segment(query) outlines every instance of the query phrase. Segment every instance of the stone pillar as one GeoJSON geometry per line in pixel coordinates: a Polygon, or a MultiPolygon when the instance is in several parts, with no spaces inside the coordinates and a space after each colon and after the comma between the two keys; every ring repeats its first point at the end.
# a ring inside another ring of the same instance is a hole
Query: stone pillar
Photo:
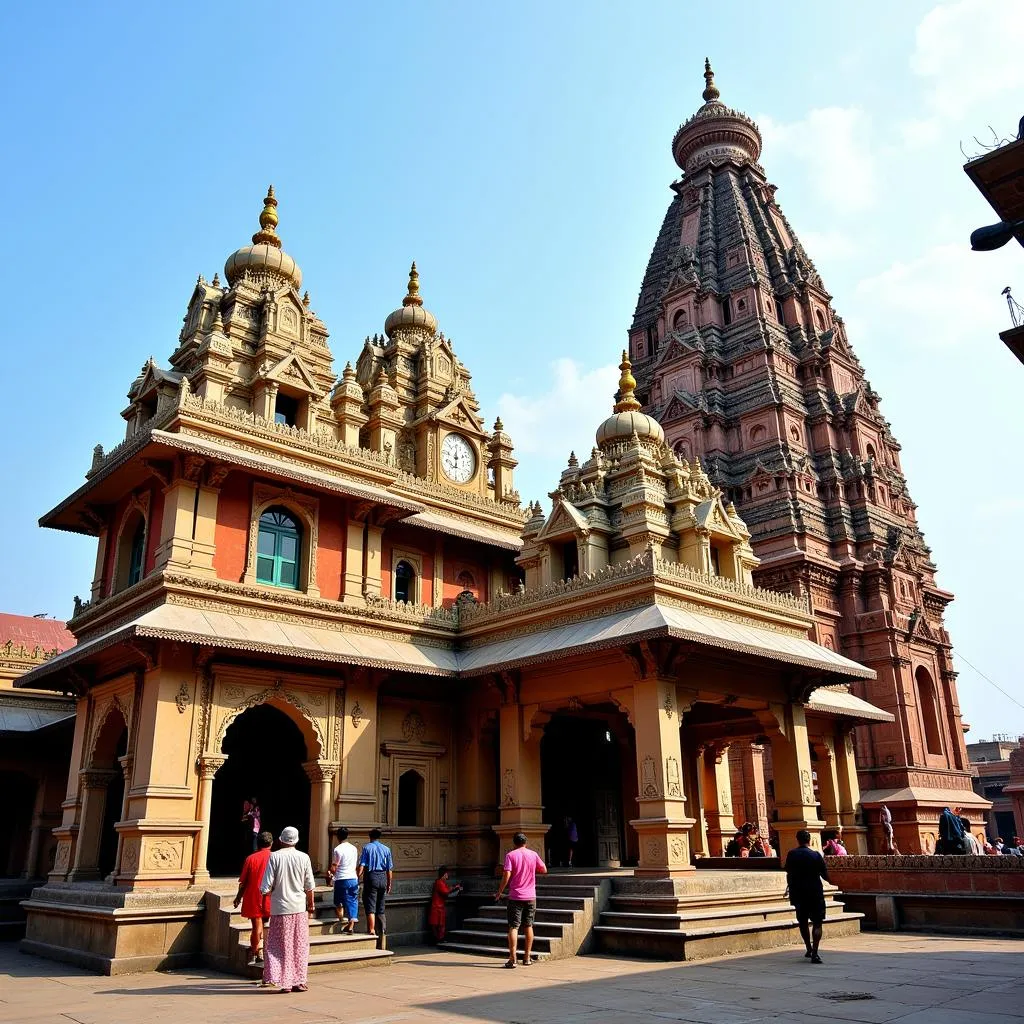
{"type": "Polygon", "coordinates": [[[639,791],[638,818],[630,822],[639,834],[640,848],[639,866],[634,873],[639,877],[673,877],[694,869],[690,862],[689,834],[695,820],[687,817],[682,787],[682,754],[680,738],[680,711],[677,705],[675,682],[655,677],[638,680],[633,687],[633,721],[636,734],[639,791]]]}
{"type": "Polygon", "coordinates": [[[314,873],[319,874],[326,872],[330,862],[330,830],[333,802],[333,785],[338,766],[318,761],[305,762],[303,766],[311,782],[310,834],[308,838],[308,851],[313,864],[314,873]]]}
{"type": "Polygon", "coordinates": [[[512,834],[521,831],[527,835],[530,847],[543,856],[548,825],[542,822],[540,740],[550,716],[540,711],[537,705],[522,705],[510,700],[499,708],[499,824],[492,826],[499,837],[499,853],[502,857],[512,846],[512,834]]]}
{"type": "Polygon", "coordinates": [[[367,598],[381,597],[382,573],[382,541],[383,527],[368,522],[366,530],[365,567],[365,577],[363,585],[363,592],[367,598]]]}
{"type": "Polygon", "coordinates": [[[155,554],[155,569],[160,570],[185,571],[191,567],[193,528],[194,524],[197,486],[194,482],[180,478],[165,488],[160,538],[155,554]]]}
{"type": "MultiPolygon", "coordinates": [[[[133,764],[133,756],[130,752],[118,758],[118,762],[123,776],[124,786],[121,811],[119,817],[119,821],[125,821],[128,816],[128,806],[133,764]]],[[[115,882],[121,866],[123,843],[123,835],[118,831],[117,849],[113,869],[107,878],[107,882],[115,882]]]]}
{"type": "Polygon", "coordinates": [[[363,569],[365,520],[358,518],[349,518],[347,522],[344,561],[343,594],[342,599],[346,603],[360,606],[366,604],[363,592],[363,569]]]}
{"type": "Polygon", "coordinates": [[[813,742],[814,751],[817,756],[816,766],[821,814],[826,825],[832,827],[842,824],[839,817],[839,805],[840,801],[833,740],[830,736],[813,742]]]}
{"type": "Polygon", "coordinates": [[[355,670],[350,673],[345,692],[341,758],[341,778],[336,805],[337,811],[336,817],[350,826],[378,823],[378,793],[377,784],[379,752],[377,737],[378,706],[377,690],[372,676],[368,670],[355,670]]]}
{"type": "Polygon", "coordinates": [[[36,877],[35,869],[39,854],[44,826],[44,806],[46,797],[47,777],[43,776],[37,783],[30,826],[29,841],[23,870],[20,877],[27,879],[36,877]]]}
{"type": "Polygon", "coordinates": [[[227,760],[225,756],[205,756],[200,758],[197,765],[198,783],[198,820],[202,826],[196,837],[193,860],[193,884],[203,884],[211,879],[207,864],[209,840],[211,827],[211,812],[213,781],[216,774],[227,760]]]}
{"type": "Polygon", "coordinates": [[[813,789],[811,762],[804,707],[798,704],[771,705],[774,728],[770,735],[775,793],[775,804],[779,815],[775,825],[779,838],[779,854],[784,859],[789,850],[798,846],[795,837],[797,831],[805,829],[811,833],[813,847],[820,850],[820,833],[823,823],[818,818],[813,789]]]}
{"type": "Polygon", "coordinates": [[[81,808],[78,837],[73,866],[68,876],[69,881],[96,879],[98,875],[98,865],[108,787],[118,773],[113,769],[86,769],[79,772],[81,808]]]}
{"type": "Polygon", "coordinates": [[[706,746],[698,761],[698,766],[702,772],[702,804],[707,824],[707,839],[709,855],[713,857],[723,857],[725,847],[736,831],[736,823],[733,816],[732,789],[727,743],[716,743],[706,746]]]}
{"type": "Polygon", "coordinates": [[[691,750],[684,750],[683,756],[684,772],[684,793],[688,808],[688,812],[695,819],[691,831],[691,850],[694,856],[698,858],[710,856],[706,821],[704,813],[705,802],[703,794],[703,751],[699,746],[691,750]]]}
{"type": "Polygon", "coordinates": [[[858,813],[860,806],[860,790],[856,767],[854,738],[851,728],[840,728],[834,741],[835,763],[839,802],[838,809],[839,821],[843,828],[844,844],[851,855],[868,855],[867,828],[858,821],[858,813]]]}
{"type": "Polygon", "coordinates": [[[219,495],[219,488],[208,486],[199,486],[198,491],[191,554],[191,571],[214,577],[216,573],[213,566],[213,559],[215,551],[215,535],[219,495]]]}
{"type": "Polygon", "coordinates": [[[98,535],[97,551],[94,574],[90,592],[90,599],[95,602],[102,597],[104,592],[104,572],[109,531],[103,528],[98,535]]]}

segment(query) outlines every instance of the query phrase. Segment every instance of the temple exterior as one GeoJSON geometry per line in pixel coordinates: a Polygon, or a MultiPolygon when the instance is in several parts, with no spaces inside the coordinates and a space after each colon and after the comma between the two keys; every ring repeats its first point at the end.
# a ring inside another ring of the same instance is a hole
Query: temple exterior
{"type": "Polygon", "coordinates": [[[74,697],[77,712],[69,778],[49,881],[31,895],[26,949],[108,971],[145,969],[213,956],[210,922],[252,842],[239,823],[244,799],[258,797],[266,829],[296,824],[318,871],[326,868],[331,826],[382,827],[395,853],[398,881],[388,918],[393,941],[421,937],[434,869],[448,863],[463,877],[489,877],[516,829],[557,860],[566,815],[580,822],[579,864],[632,866],[640,879],[687,877],[702,856],[719,855],[736,826],[733,790],[753,793],[753,811],[787,851],[797,829],[843,823],[852,849],[864,851],[853,727],[893,717],[850,691],[874,685],[875,673],[823,643],[806,597],[758,588],[749,528],[699,463],[672,450],[658,421],[642,412],[626,354],[617,399],[584,462],[573,457],[557,483],[550,514],[518,500],[512,442],[499,421],[486,428],[467,370],[420,296],[415,264],[402,303],[337,376],[325,326],[312,310],[297,263],[280,247],[276,198],[270,190],[253,241],[227,258],[224,281],[198,279],[168,366],[149,360],[129,388],[125,440],[109,452],[96,448],[84,484],[41,519],[44,526],[93,536],[98,550],[91,592],[68,623],[79,643],[34,668],[21,682],[74,697]]]}
{"type": "Polygon", "coordinates": [[[815,642],[872,668],[876,678],[855,683],[854,692],[892,713],[893,721],[857,731],[857,760],[863,800],[872,828],[872,852],[884,851],[877,817],[882,804],[890,807],[898,845],[903,852],[931,852],[937,815],[945,805],[960,806],[980,825],[987,802],[973,795],[950,642],[942,617],[953,596],[936,585],[936,568],[918,525],[894,436],[818,272],[776,201],[776,189],[760,166],[761,136],[753,120],[722,103],[709,62],[705,65],[704,105],[678,129],[671,147],[681,172],[645,274],[628,340],[643,408],[663,425],[670,448],[683,459],[700,456],[711,479],[742,512],[760,563],[753,576],[759,585],[810,600],[815,642]]]}

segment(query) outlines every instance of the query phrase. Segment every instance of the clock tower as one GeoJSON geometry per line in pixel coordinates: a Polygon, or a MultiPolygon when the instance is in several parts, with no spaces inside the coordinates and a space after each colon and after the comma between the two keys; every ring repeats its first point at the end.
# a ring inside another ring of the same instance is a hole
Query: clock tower
{"type": "Polygon", "coordinates": [[[362,443],[389,453],[399,467],[422,478],[497,500],[517,500],[511,481],[514,463],[485,428],[471,384],[471,375],[455,354],[451,340],[439,332],[436,317],[425,308],[419,290],[419,275],[414,262],[410,271],[408,289],[401,306],[387,317],[383,335],[366,339],[355,370],[356,379],[368,396],[368,422],[362,429],[362,443]]]}

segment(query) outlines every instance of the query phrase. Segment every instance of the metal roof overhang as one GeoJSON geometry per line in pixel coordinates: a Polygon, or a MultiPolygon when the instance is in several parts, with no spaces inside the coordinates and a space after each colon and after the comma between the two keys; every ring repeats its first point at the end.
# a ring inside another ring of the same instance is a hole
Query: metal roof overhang
{"type": "Polygon", "coordinates": [[[840,691],[829,688],[820,688],[813,693],[806,706],[807,710],[877,722],[895,722],[895,716],[846,691],[840,691]]]}
{"type": "Polygon", "coordinates": [[[416,526],[514,551],[519,551],[522,547],[522,540],[518,535],[512,532],[500,530],[494,527],[445,516],[433,511],[428,510],[411,515],[403,520],[403,524],[416,526]]]}
{"type": "Polygon", "coordinates": [[[75,717],[75,711],[62,708],[54,708],[19,706],[0,706],[0,735],[34,733],[61,722],[75,717]]]}

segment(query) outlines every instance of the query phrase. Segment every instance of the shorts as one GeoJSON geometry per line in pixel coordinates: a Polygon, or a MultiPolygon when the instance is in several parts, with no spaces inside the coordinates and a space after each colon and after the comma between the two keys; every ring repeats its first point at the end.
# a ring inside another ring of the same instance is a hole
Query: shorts
{"type": "Polygon", "coordinates": [[[809,922],[816,924],[820,924],[824,922],[826,915],[826,909],[825,900],[822,898],[799,902],[793,905],[798,923],[805,924],[809,922]]]}
{"type": "Polygon", "coordinates": [[[364,876],[363,895],[363,906],[366,914],[378,916],[382,915],[384,911],[387,885],[387,873],[383,871],[370,871],[364,876]]]}
{"type": "Polygon", "coordinates": [[[534,922],[536,910],[536,900],[515,900],[509,899],[507,907],[507,923],[509,928],[517,929],[521,926],[530,928],[534,922]]]}
{"type": "Polygon", "coordinates": [[[334,906],[344,908],[347,918],[353,921],[358,920],[358,894],[359,884],[357,878],[349,879],[335,879],[333,889],[333,900],[334,906]]]}

